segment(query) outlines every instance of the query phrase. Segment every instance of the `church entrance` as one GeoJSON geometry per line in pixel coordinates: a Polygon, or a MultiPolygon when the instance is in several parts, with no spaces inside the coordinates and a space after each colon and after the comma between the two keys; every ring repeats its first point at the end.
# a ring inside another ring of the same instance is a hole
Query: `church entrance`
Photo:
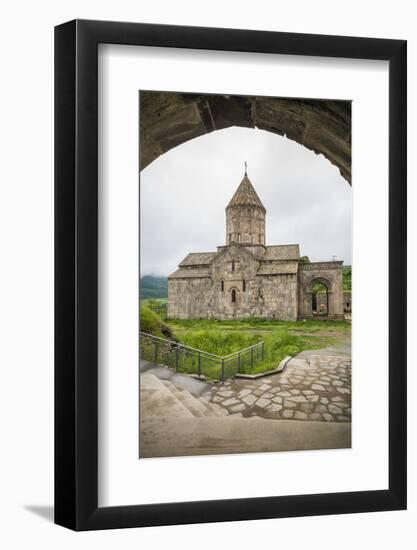
{"type": "Polygon", "coordinates": [[[322,282],[316,282],[312,287],[311,295],[312,305],[312,313],[314,317],[327,317],[329,314],[329,298],[328,289],[326,285],[322,282]]]}

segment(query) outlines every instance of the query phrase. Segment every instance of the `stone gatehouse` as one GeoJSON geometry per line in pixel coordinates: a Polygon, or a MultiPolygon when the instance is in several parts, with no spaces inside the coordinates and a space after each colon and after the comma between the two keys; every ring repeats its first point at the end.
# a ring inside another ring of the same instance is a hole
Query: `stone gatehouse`
{"type": "Polygon", "coordinates": [[[238,319],[248,317],[259,317],[280,320],[292,320],[322,317],[334,319],[343,318],[344,306],[342,279],[342,261],[320,262],[307,262],[300,258],[299,244],[275,245],[266,245],[266,210],[248,177],[245,169],[245,175],[226,208],[226,244],[218,247],[216,252],[192,252],[181,261],[177,270],[168,277],[168,317],[183,319],[238,319]],[[316,300],[318,286],[321,293],[320,300],[316,300]]]}

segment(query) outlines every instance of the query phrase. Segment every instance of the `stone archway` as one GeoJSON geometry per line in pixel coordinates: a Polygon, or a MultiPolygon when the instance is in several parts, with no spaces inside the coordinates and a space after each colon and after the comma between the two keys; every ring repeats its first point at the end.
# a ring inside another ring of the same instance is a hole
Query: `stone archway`
{"type": "Polygon", "coordinates": [[[332,281],[326,277],[318,276],[314,276],[310,281],[306,289],[306,293],[308,297],[309,302],[308,315],[314,318],[315,314],[313,310],[313,305],[314,301],[313,296],[316,294],[315,289],[315,285],[323,285],[326,289],[326,315],[323,316],[329,318],[333,316],[335,308],[334,309],[333,296],[334,292],[333,285],[332,281]]]}
{"type": "Polygon", "coordinates": [[[328,302],[328,307],[327,318],[332,319],[344,319],[343,306],[343,284],[342,261],[331,261],[329,262],[314,262],[303,264],[300,263],[298,267],[298,319],[310,319],[314,317],[312,309],[312,295],[314,291],[314,287],[317,283],[321,283],[327,288],[328,302]]]}
{"type": "Polygon", "coordinates": [[[328,318],[330,311],[330,307],[329,298],[330,294],[328,285],[321,281],[315,280],[310,286],[311,290],[309,292],[311,298],[312,316],[320,318],[328,318]]]}
{"type": "Polygon", "coordinates": [[[303,318],[311,319],[316,316],[313,310],[313,296],[315,293],[315,286],[320,284],[326,287],[326,313],[323,317],[331,319],[340,312],[336,302],[337,294],[334,282],[330,277],[325,277],[316,273],[312,273],[308,280],[300,290],[304,296],[303,305],[303,318]]]}
{"type": "Polygon", "coordinates": [[[142,91],[140,95],[140,134],[141,168],[143,169],[162,154],[186,141],[213,131],[234,126],[262,129],[291,139],[313,151],[317,154],[322,154],[334,165],[338,168],[342,176],[350,183],[351,179],[351,104],[347,101],[292,99],[253,96],[249,97],[241,96],[213,95],[142,91]]]}

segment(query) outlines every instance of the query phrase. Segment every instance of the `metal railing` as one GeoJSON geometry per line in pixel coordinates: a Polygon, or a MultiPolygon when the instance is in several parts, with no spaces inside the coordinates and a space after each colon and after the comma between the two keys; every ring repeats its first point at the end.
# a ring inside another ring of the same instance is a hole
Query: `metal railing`
{"type": "Polygon", "coordinates": [[[223,381],[234,376],[243,371],[250,372],[256,363],[264,359],[264,342],[260,342],[254,345],[226,356],[219,356],[200,350],[166,339],[154,336],[140,331],[140,358],[159,364],[162,364],[174,369],[178,372],[193,374],[223,381]]]}

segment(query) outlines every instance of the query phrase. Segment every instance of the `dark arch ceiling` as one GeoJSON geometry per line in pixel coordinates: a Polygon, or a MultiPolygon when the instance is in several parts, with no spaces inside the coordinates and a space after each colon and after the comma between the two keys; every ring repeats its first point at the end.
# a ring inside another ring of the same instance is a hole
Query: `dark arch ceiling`
{"type": "Polygon", "coordinates": [[[337,167],[344,178],[351,184],[351,101],[293,99],[261,97],[191,94],[141,91],[140,96],[140,122],[141,168],[144,168],[161,155],[176,146],[196,137],[221,129],[236,126],[266,130],[293,140],[318,154],[323,154],[331,163],[337,167]]]}

